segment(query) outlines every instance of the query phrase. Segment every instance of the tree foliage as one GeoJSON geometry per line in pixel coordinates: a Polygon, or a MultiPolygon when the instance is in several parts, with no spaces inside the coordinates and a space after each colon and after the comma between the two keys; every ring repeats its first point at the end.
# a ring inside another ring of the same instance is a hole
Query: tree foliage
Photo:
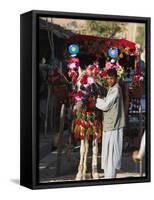
{"type": "Polygon", "coordinates": [[[137,32],[136,41],[139,45],[140,44],[141,49],[144,49],[145,47],[145,27],[143,26],[138,26],[137,28],[137,32]]]}
{"type": "Polygon", "coordinates": [[[89,20],[88,22],[87,20],[87,24],[89,31],[90,31],[96,34],[96,35],[108,38],[112,38],[113,37],[118,33],[122,32],[125,28],[125,23],[116,22],[100,21],[93,20],[89,20]]]}

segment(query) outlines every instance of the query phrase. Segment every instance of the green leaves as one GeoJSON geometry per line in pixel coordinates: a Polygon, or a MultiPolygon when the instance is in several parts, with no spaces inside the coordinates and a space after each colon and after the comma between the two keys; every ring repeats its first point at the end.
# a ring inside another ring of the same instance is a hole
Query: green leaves
{"type": "Polygon", "coordinates": [[[125,23],[116,22],[100,21],[92,20],[88,20],[87,23],[87,25],[90,31],[94,32],[99,36],[105,37],[108,38],[114,37],[117,34],[115,33],[122,32],[125,28],[125,23]]]}

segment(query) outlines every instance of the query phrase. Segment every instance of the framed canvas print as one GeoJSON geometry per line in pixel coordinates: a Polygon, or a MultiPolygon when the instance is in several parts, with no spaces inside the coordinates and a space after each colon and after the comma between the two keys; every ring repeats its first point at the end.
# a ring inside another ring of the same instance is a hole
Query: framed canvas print
{"type": "Polygon", "coordinates": [[[21,47],[21,112],[20,116],[21,122],[21,132],[20,153],[21,167],[20,175],[21,185],[33,189],[82,186],[128,183],[150,182],[150,18],[146,17],[119,16],[111,15],[78,13],[41,11],[31,11],[21,15],[21,37],[20,41],[21,47]]]}

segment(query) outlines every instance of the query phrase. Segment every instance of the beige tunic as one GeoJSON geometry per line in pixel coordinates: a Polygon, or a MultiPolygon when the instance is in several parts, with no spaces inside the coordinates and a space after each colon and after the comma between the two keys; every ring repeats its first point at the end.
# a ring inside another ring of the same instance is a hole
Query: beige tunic
{"type": "Polygon", "coordinates": [[[103,130],[105,131],[109,131],[117,129],[122,128],[125,126],[125,117],[124,110],[123,99],[121,89],[117,83],[114,86],[109,89],[107,95],[104,99],[98,98],[97,97],[96,107],[101,110],[103,111],[103,130]]]}

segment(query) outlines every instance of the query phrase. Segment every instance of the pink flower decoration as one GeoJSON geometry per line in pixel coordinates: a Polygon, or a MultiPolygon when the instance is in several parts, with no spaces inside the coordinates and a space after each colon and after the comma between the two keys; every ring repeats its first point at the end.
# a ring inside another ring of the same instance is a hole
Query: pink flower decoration
{"type": "Polygon", "coordinates": [[[141,81],[145,80],[144,79],[144,77],[142,76],[138,79],[141,81]]]}
{"type": "Polygon", "coordinates": [[[110,69],[112,66],[113,65],[109,62],[107,62],[105,66],[106,70],[110,69]]]}
{"type": "Polygon", "coordinates": [[[75,63],[78,67],[79,63],[79,59],[77,58],[73,58],[71,57],[69,61],[69,63],[75,63]]]}
{"type": "Polygon", "coordinates": [[[134,81],[139,81],[140,77],[139,75],[135,75],[134,77],[134,81]]]}
{"type": "Polygon", "coordinates": [[[90,76],[90,77],[87,78],[88,85],[89,83],[90,85],[94,83],[95,83],[95,82],[94,78],[90,76]]]}
{"type": "Polygon", "coordinates": [[[81,97],[77,96],[75,96],[75,100],[78,101],[82,100],[81,99],[81,97]]]}
{"type": "Polygon", "coordinates": [[[77,67],[75,63],[70,63],[68,66],[69,69],[75,69],[77,67]]]}
{"type": "Polygon", "coordinates": [[[86,74],[89,76],[93,75],[92,74],[92,69],[88,68],[86,70],[86,74]]]}

